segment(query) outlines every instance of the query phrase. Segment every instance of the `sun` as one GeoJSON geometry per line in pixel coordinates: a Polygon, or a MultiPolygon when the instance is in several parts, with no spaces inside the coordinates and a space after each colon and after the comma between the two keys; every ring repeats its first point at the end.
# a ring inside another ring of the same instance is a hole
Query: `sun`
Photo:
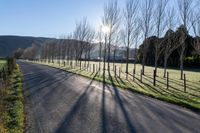
{"type": "Polygon", "coordinates": [[[106,34],[107,32],[108,34],[110,30],[108,26],[103,26],[102,28],[102,32],[106,34]]]}

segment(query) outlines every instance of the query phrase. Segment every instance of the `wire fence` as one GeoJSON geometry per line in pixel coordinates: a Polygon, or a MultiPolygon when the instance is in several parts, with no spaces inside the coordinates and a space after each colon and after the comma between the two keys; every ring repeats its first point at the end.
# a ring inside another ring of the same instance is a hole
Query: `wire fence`
{"type": "Polygon", "coordinates": [[[158,68],[156,74],[153,67],[147,66],[145,68],[145,72],[143,76],[141,69],[141,65],[139,64],[136,65],[135,70],[134,68],[134,64],[129,64],[129,69],[127,73],[126,72],[126,64],[114,63],[110,63],[110,67],[108,67],[108,63],[106,62],[104,67],[104,62],[89,62],[85,61],[79,62],[73,61],[67,62],[69,61],[56,62],[56,60],[53,64],[49,62],[48,64],[63,68],[64,69],[72,70],[81,72],[85,74],[91,75],[95,73],[100,77],[103,77],[108,80],[112,79],[115,82],[122,85],[145,90],[152,93],[156,93],[164,95],[172,95],[174,94],[179,95],[183,97],[195,98],[199,99],[200,97],[200,70],[197,69],[193,71],[194,70],[185,70],[184,73],[184,78],[182,81],[180,78],[180,74],[179,70],[173,69],[167,69],[166,77],[162,76],[164,75],[164,69],[162,68],[158,68]]]}
{"type": "Polygon", "coordinates": [[[98,62],[84,61],[80,62],[70,61],[71,62],[63,61],[61,62],[57,61],[53,61],[55,62],[50,64],[55,65],[57,65],[61,67],[68,67],[68,69],[74,69],[81,70],[85,72],[88,72],[88,74],[94,73],[98,73],[98,75],[102,77],[104,73],[104,75],[106,79],[110,79],[110,76],[114,77],[123,82],[138,82],[138,83],[146,85],[146,86],[156,88],[156,90],[158,90],[163,93],[166,92],[163,90],[173,91],[174,93],[174,91],[178,93],[187,93],[187,95],[195,97],[200,97],[200,70],[194,70],[196,71],[188,70],[184,71],[184,78],[182,81],[180,78],[180,73],[178,69],[167,69],[167,73],[165,79],[164,76],[164,69],[162,68],[158,68],[155,76],[154,67],[146,66],[145,69],[144,76],[141,71],[142,66],[139,64],[136,65],[136,69],[132,69],[134,68],[134,64],[129,64],[128,74],[127,72],[126,74],[126,64],[124,63],[110,63],[110,65],[106,62],[104,67],[104,62],[98,62]]]}

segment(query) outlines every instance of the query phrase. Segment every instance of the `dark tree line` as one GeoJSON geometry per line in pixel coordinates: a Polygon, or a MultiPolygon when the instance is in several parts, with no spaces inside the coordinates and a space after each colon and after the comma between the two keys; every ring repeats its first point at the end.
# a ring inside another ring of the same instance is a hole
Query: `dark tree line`
{"type": "Polygon", "coordinates": [[[184,43],[185,50],[184,53],[184,57],[185,55],[189,56],[196,55],[200,55],[198,48],[200,46],[200,39],[197,35],[197,37],[193,37],[189,35],[187,30],[185,26],[183,25],[176,30],[177,31],[169,30],[167,31],[164,37],[160,38],[153,36],[146,39],[140,47],[140,60],[142,60],[142,54],[144,47],[147,48],[148,51],[146,51],[148,56],[147,58],[146,56],[145,63],[148,65],[154,65],[153,63],[155,60],[154,55],[155,57],[155,52],[153,52],[155,47],[155,45],[160,45],[161,49],[162,52],[161,52],[159,60],[159,65],[164,67],[164,78],[166,75],[167,64],[171,66],[175,64],[176,66],[181,64],[179,61],[178,57],[181,57],[180,52],[183,46],[181,45],[184,43]],[[197,45],[198,47],[194,48],[194,45],[197,45]],[[171,64],[168,63],[169,59],[171,62],[171,64]]]}

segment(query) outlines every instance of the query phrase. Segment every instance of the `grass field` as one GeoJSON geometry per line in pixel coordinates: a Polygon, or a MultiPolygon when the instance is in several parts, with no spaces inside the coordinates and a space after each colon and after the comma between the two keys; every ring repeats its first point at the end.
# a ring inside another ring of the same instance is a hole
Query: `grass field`
{"type": "Polygon", "coordinates": [[[6,64],[7,61],[5,60],[0,60],[0,70],[2,70],[2,69],[6,64]]]}
{"type": "MultiPolygon", "coordinates": [[[[179,105],[190,108],[200,110],[200,69],[187,70],[183,72],[186,74],[186,93],[184,90],[184,81],[180,79],[180,74],[179,70],[173,69],[168,69],[169,75],[169,86],[168,90],[166,85],[167,81],[166,78],[163,78],[163,69],[159,68],[157,72],[156,82],[156,86],[153,85],[153,72],[154,68],[152,67],[146,66],[145,69],[145,75],[142,76],[142,83],[140,80],[141,76],[140,71],[141,73],[141,65],[137,63],[136,70],[135,79],[133,82],[133,64],[129,64],[129,71],[128,78],[126,78],[125,68],[125,64],[116,63],[115,66],[116,64],[117,72],[116,70],[117,75],[114,74],[113,68],[113,64],[111,62],[110,67],[111,65],[110,71],[109,73],[106,69],[105,78],[105,82],[121,88],[147,95],[159,99],[173,103],[179,104],[179,105]],[[121,72],[119,75],[119,68],[121,68],[121,72]]],[[[64,64],[60,65],[56,63],[52,64],[44,63],[43,64],[61,68],[62,69],[78,74],[84,76],[95,79],[99,81],[103,81],[103,63],[101,63],[101,70],[100,72],[96,71],[98,68],[98,62],[90,62],[91,65],[88,69],[83,67],[82,68],[81,70],[79,66],[76,66],[74,64],[72,69],[69,65],[64,66],[64,64]],[[95,66],[95,72],[93,72],[93,66],[95,66]]],[[[84,66],[84,62],[82,62],[82,66],[84,66]]],[[[75,62],[72,63],[75,64],[75,62]]]]}

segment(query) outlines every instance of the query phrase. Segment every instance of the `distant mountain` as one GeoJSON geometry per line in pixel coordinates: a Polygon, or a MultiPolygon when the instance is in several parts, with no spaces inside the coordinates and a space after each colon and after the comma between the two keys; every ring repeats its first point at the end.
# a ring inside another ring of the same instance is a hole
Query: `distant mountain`
{"type": "Polygon", "coordinates": [[[14,51],[18,49],[19,48],[24,48],[22,49],[29,47],[33,44],[35,44],[35,45],[40,47],[42,43],[43,43],[47,40],[50,39],[54,39],[52,38],[36,37],[19,36],[0,36],[0,57],[4,57],[12,55],[14,51]]]}
{"type": "MultiPolygon", "coordinates": [[[[33,44],[39,47],[40,48],[45,41],[50,40],[54,41],[58,39],[52,38],[37,37],[21,36],[0,36],[0,57],[4,57],[13,55],[14,52],[19,48],[20,48],[24,49],[29,47],[33,44]]],[[[116,56],[116,58],[123,59],[125,58],[126,48],[122,47],[117,47],[116,56]]],[[[91,58],[93,59],[97,59],[99,56],[99,45],[97,42],[94,46],[93,50],[91,52],[91,58]]],[[[134,53],[134,49],[130,49],[130,58],[133,58],[134,53]]],[[[71,40],[71,44],[77,43],[76,40],[71,40]]],[[[115,45],[114,47],[113,45],[111,49],[114,49],[115,45]]],[[[114,54],[112,53],[111,53],[112,55],[114,54]]],[[[103,50],[103,48],[101,49],[103,50]]],[[[103,51],[102,52],[103,55],[103,51]]]]}

